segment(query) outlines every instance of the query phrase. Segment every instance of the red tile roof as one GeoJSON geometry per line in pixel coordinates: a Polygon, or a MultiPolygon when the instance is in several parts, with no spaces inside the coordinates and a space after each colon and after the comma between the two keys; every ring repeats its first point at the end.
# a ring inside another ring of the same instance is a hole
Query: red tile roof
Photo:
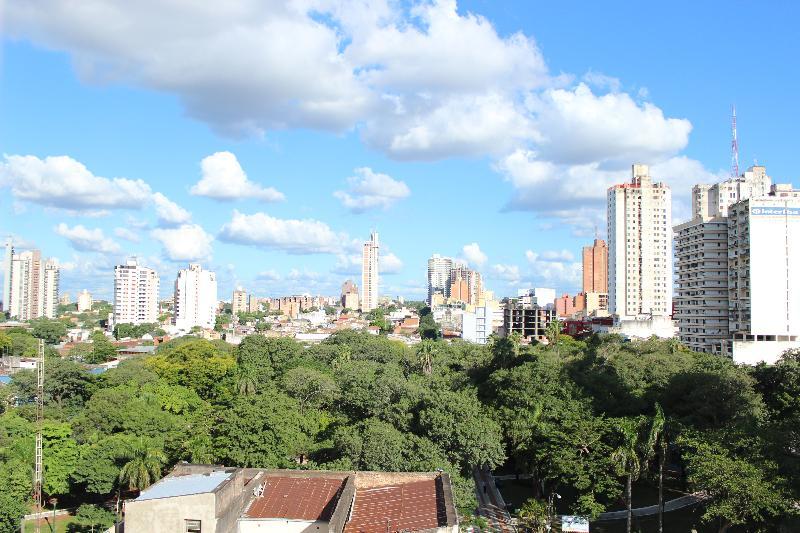
{"type": "Polygon", "coordinates": [[[280,518],[302,520],[329,520],[338,500],[338,494],[344,483],[343,479],[317,477],[306,478],[269,476],[265,480],[265,487],[263,496],[255,498],[245,513],[245,517],[256,518],[280,518]]]}
{"type": "Polygon", "coordinates": [[[447,523],[444,502],[437,489],[435,479],[389,486],[357,490],[351,519],[345,527],[345,533],[381,533],[405,531],[416,531],[435,528],[447,523]]]}

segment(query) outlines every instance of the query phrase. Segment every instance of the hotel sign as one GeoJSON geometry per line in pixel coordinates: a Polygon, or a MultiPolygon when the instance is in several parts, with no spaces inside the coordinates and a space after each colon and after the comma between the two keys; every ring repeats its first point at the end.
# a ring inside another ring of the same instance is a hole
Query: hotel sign
{"type": "Polygon", "coordinates": [[[784,206],[778,207],[762,206],[760,207],[751,207],[750,214],[757,216],[800,216],[800,208],[782,207],[784,206]]]}

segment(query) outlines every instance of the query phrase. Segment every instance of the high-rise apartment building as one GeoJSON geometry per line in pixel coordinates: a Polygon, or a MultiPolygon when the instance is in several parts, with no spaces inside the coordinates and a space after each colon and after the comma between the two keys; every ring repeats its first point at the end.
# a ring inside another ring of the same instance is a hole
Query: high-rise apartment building
{"type": "Polygon", "coordinates": [[[158,323],[160,280],[158,274],[151,268],[140,266],[137,259],[133,258],[128,260],[125,265],[117,265],[114,270],[114,297],[113,324],[129,323],[133,324],[158,323]]]}
{"type": "Polygon", "coordinates": [[[340,304],[344,309],[355,310],[359,308],[359,293],[357,285],[351,280],[346,280],[343,284],[341,290],[340,304]]]}
{"type": "Polygon", "coordinates": [[[31,250],[20,253],[14,251],[12,242],[8,240],[6,244],[5,263],[5,273],[3,290],[4,304],[4,311],[9,313],[9,316],[21,320],[30,320],[42,317],[55,318],[57,314],[59,291],[59,268],[57,263],[53,260],[42,261],[41,254],[38,250],[31,250]]]}
{"type": "Polygon", "coordinates": [[[93,299],[91,295],[88,290],[84,289],[81,293],[78,294],[77,301],[77,308],[78,312],[91,311],[93,304],[93,299]]]}
{"type": "Polygon", "coordinates": [[[174,298],[174,323],[177,328],[187,331],[196,326],[206,329],[211,329],[215,325],[217,301],[217,281],[215,272],[203,270],[200,264],[190,264],[188,268],[179,270],[175,283],[174,298]]]}
{"type": "Polygon", "coordinates": [[[369,312],[378,306],[379,262],[379,241],[377,232],[371,232],[369,241],[365,242],[363,246],[362,257],[362,286],[361,309],[364,312],[369,312]]]}
{"type": "Polygon", "coordinates": [[[583,275],[582,292],[586,293],[591,292],[604,293],[608,293],[608,247],[605,241],[601,239],[595,239],[592,246],[583,247],[582,254],[582,267],[583,275]]]}
{"type": "Polygon", "coordinates": [[[435,253],[428,261],[427,277],[428,283],[428,296],[427,300],[429,305],[432,305],[432,298],[435,293],[440,293],[446,300],[450,295],[451,273],[453,266],[453,259],[441,256],[435,253]]]}
{"type": "Polygon", "coordinates": [[[612,186],[608,191],[608,262],[609,310],[621,319],[647,316],[652,317],[668,317],[672,312],[671,193],[669,187],[662,183],[653,183],[647,165],[633,164],[632,169],[632,179],[630,183],[612,186]]]}
{"type": "Polygon", "coordinates": [[[235,317],[239,313],[246,313],[248,310],[248,303],[247,292],[241,287],[237,287],[233,292],[231,304],[232,313],[235,317]]]}
{"type": "Polygon", "coordinates": [[[800,274],[800,192],[789,185],[773,185],[763,166],[753,166],[739,176],[714,185],[696,185],[693,189],[693,219],[675,227],[676,273],[677,294],[675,308],[681,342],[695,350],[726,355],[741,363],[774,362],[784,350],[800,347],[800,285],[796,280],[800,274]]]}

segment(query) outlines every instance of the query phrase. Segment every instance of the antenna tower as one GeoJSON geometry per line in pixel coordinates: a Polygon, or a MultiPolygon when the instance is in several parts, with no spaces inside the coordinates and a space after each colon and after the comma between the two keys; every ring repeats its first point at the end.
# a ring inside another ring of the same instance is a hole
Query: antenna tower
{"type": "Polygon", "coordinates": [[[732,107],[732,132],[731,155],[731,178],[735,179],[739,177],[739,152],[737,135],[736,114],[736,109],[734,104],[732,107]]]}
{"type": "Polygon", "coordinates": [[[43,465],[43,435],[42,437],[44,393],[43,391],[44,383],[44,340],[40,339],[38,345],[37,370],[36,424],[37,432],[36,437],[35,460],[34,483],[34,499],[36,504],[37,516],[35,524],[35,529],[36,533],[41,533],[42,495],[43,465]]]}

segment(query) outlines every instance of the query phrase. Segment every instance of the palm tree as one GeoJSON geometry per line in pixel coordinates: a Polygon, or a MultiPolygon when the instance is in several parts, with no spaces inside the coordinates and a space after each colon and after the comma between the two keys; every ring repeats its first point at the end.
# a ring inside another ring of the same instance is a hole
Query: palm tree
{"type": "Polygon", "coordinates": [[[168,461],[165,453],[159,448],[152,447],[148,439],[140,438],[132,442],[117,456],[126,461],[120,471],[118,481],[118,511],[122,484],[127,486],[129,490],[141,490],[150,486],[161,477],[163,465],[168,461]]]}
{"type": "Polygon", "coordinates": [[[554,319],[548,324],[546,329],[545,334],[548,340],[549,345],[555,348],[557,355],[559,354],[559,348],[558,344],[562,329],[560,321],[558,319],[554,319]]]}
{"type": "Polygon", "coordinates": [[[631,533],[632,517],[632,482],[638,478],[641,472],[642,462],[640,458],[640,426],[638,421],[624,419],[619,424],[621,443],[617,449],[611,454],[611,459],[615,466],[618,474],[626,476],[627,533],[631,533]]]}
{"type": "Polygon", "coordinates": [[[660,405],[656,402],[655,407],[655,413],[651,422],[646,441],[645,449],[648,460],[653,459],[654,454],[658,459],[658,485],[659,487],[658,532],[663,533],[663,515],[664,511],[663,488],[663,477],[667,451],[668,443],[666,435],[667,423],[664,413],[660,405]]]}
{"type": "Polygon", "coordinates": [[[424,374],[429,375],[432,373],[432,365],[436,350],[433,341],[429,339],[425,339],[421,343],[417,350],[417,354],[420,365],[424,374]]]}

